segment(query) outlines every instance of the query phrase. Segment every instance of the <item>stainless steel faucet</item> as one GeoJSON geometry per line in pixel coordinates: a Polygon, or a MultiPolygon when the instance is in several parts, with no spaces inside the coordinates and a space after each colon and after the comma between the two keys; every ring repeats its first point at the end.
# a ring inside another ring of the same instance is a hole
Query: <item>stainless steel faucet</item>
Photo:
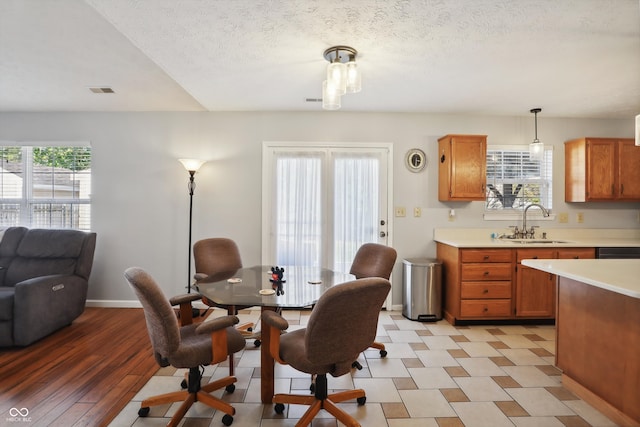
{"type": "Polygon", "coordinates": [[[527,230],[527,224],[526,226],[527,218],[527,211],[532,207],[537,207],[541,209],[544,217],[548,217],[550,213],[546,208],[541,205],[536,203],[532,203],[525,207],[523,213],[522,232],[525,239],[529,237],[533,238],[535,232],[533,226],[532,226],[530,231],[527,230]]]}

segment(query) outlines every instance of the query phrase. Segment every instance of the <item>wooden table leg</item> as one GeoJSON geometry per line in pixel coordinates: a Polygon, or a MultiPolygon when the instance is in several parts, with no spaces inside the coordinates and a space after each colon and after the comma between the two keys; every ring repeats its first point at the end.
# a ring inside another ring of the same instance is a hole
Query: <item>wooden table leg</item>
{"type": "MultiPolygon", "coordinates": [[[[270,327],[263,322],[261,322],[261,401],[265,404],[270,404],[274,395],[274,360],[269,351],[270,343],[270,327]]],[[[269,310],[275,311],[275,307],[266,307],[262,306],[262,312],[269,310]]]]}

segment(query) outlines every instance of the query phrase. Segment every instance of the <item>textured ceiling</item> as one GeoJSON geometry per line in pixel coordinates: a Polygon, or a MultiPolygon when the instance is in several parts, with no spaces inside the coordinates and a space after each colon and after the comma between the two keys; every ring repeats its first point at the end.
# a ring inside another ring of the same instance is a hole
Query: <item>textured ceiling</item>
{"type": "Polygon", "coordinates": [[[321,111],[321,104],[306,102],[304,98],[319,98],[327,64],[321,53],[330,46],[341,44],[356,47],[363,76],[363,92],[342,97],[342,111],[423,112],[470,114],[529,115],[529,108],[542,107],[544,116],[569,117],[632,117],[640,112],[640,0],[624,0],[279,0],[3,0],[0,4],[0,111],[321,111]],[[93,86],[111,86],[116,94],[92,94],[87,88],[93,86]]]}

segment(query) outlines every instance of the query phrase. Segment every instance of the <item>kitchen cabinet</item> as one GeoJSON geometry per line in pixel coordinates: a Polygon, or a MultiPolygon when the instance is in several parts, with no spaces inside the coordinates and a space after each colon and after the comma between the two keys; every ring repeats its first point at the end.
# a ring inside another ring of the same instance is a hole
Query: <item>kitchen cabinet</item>
{"type": "Polygon", "coordinates": [[[451,246],[437,243],[437,257],[443,264],[445,304],[443,312],[445,318],[454,325],[456,320],[485,320],[508,319],[512,316],[512,300],[513,254],[510,249],[459,249],[451,246]]]}
{"type": "Polygon", "coordinates": [[[542,319],[555,317],[556,297],[556,276],[546,272],[521,265],[522,259],[595,259],[595,248],[566,248],[561,249],[549,248],[533,248],[531,249],[516,249],[516,256],[515,312],[517,318],[533,318],[542,319]]]}
{"type": "Polygon", "coordinates": [[[565,202],[613,201],[640,201],[640,147],[636,146],[633,139],[598,138],[586,137],[565,142],[565,202]]]}
{"type": "Polygon", "coordinates": [[[437,242],[437,257],[443,266],[443,280],[444,300],[443,315],[446,320],[455,325],[459,321],[503,320],[524,319],[554,319],[556,303],[556,279],[554,275],[521,265],[522,259],[550,259],[563,258],[567,259],[588,258],[595,258],[595,248],[557,248],[553,247],[537,248],[460,248],[437,242]]]}
{"type": "Polygon", "coordinates": [[[485,201],[486,175],[486,135],[447,135],[438,139],[438,197],[440,201],[485,201]]]}

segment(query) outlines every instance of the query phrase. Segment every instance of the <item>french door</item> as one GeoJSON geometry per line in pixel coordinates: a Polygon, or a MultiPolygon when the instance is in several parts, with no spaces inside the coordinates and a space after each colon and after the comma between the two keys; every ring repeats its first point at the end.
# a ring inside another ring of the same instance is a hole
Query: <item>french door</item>
{"type": "Polygon", "coordinates": [[[263,147],[263,263],[269,265],[300,265],[325,267],[338,271],[348,272],[356,251],[363,243],[374,242],[389,244],[389,193],[391,186],[388,181],[391,150],[390,144],[315,145],[288,143],[265,143],[263,147]]]}

